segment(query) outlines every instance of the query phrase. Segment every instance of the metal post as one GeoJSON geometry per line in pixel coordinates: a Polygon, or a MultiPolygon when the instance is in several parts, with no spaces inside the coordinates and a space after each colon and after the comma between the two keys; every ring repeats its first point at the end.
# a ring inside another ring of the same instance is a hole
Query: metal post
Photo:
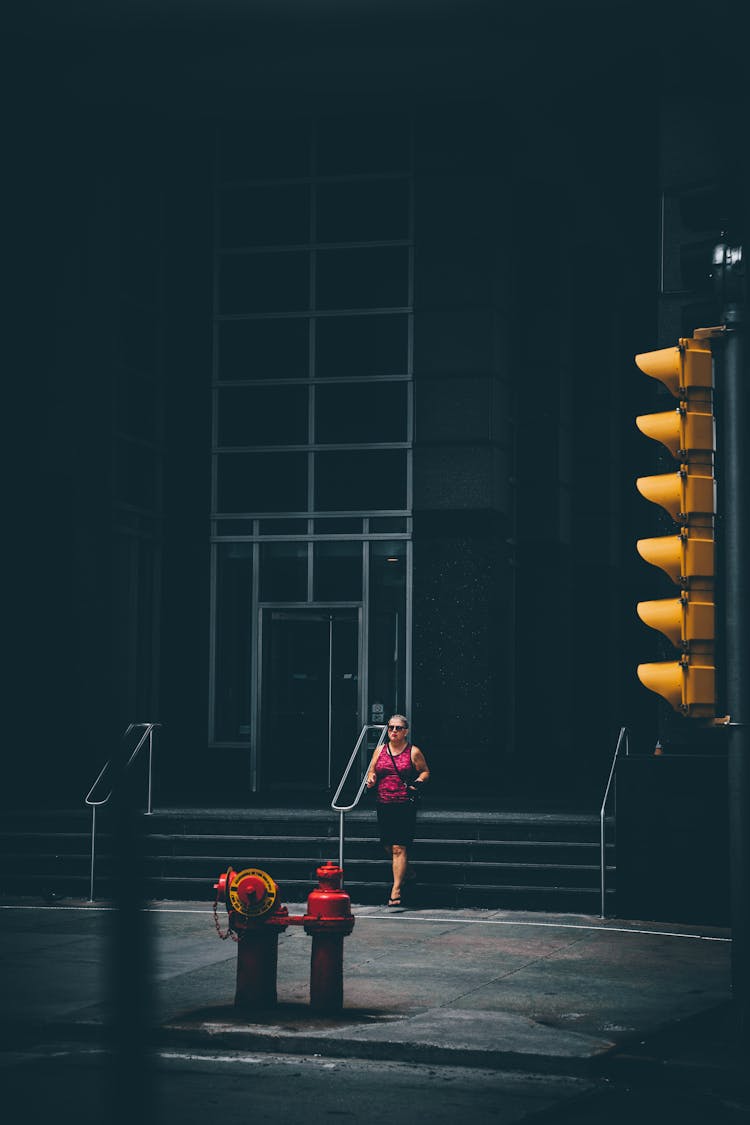
{"type": "Polygon", "coordinates": [[[605,919],[606,880],[606,857],[605,834],[605,813],[603,805],[600,811],[600,918],[605,919]]]}
{"type": "Polygon", "coordinates": [[[94,902],[94,881],[95,859],[95,846],[96,824],[96,805],[92,805],[92,818],[91,841],[90,885],[90,892],[89,901],[94,902]]]}
{"type": "Polygon", "coordinates": [[[629,736],[627,728],[622,727],[619,735],[603,803],[600,812],[600,916],[603,920],[606,916],[606,818],[605,814],[610,785],[613,795],[614,814],[613,818],[614,832],[611,839],[615,849],[615,864],[616,862],[617,791],[617,765],[621,744],[624,744],[624,756],[629,757],[629,736]]]}
{"type": "Polygon", "coordinates": [[[624,739],[627,754],[628,744],[628,738],[627,729],[624,727],[620,729],[600,810],[600,917],[605,918],[606,874],[606,842],[605,838],[606,822],[606,807],[610,792],[616,780],[616,768],[621,745],[624,739]]]}
{"type": "Polygon", "coordinates": [[[328,677],[328,787],[330,791],[332,784],[332,720],[333,704],[332,695],[333,687],[332,683],[333,673],[333,618],[329,616],[329,654],[328,677]]]}
{"type": "Polygon", "coordinates": [[[152,766],[153,744],[153,726],[150,726],[148,736],[149,740],[148,761],[148,789],[147,808],[146,815],[152,815],[152,766]]]}
{"type": "MultiPolygon", "coordinates": [[[[343,861],[344,843],[344,824],[345,812],[340,810],[339,825],[339,866],[343,872],[344,865],[343,861]]],[[[343,873],[342,875],[342,887],[343,885],[343,873]]]]}
{"type": "Polygon", "coordinates": [[[742,247],[722,243],[714,249],[714,273],[723,307],[724,334],[716,342],[716,391],[719,404],[717,444],[720,460],[717,473],[722,621],[724,636],[722,669],[727,718],[731,911],[732,929],[732,991],[740,1035],[750,1037],[750,726],[750,630],[748,626],[750,547],[750,500],[748,446],[750,427],[750,402],[744,333],[746,293],[742,247]]]}

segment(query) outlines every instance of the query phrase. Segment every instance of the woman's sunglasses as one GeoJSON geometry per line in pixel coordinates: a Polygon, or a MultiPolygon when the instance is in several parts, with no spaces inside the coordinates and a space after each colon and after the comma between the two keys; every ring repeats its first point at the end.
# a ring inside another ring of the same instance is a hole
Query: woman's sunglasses
{"type": "Polygon", "coordinates": [[[390,725],[389,723],[388,728],[389,731],[398,731],[408,729],[404,726],[400,725],[390,725]]]}

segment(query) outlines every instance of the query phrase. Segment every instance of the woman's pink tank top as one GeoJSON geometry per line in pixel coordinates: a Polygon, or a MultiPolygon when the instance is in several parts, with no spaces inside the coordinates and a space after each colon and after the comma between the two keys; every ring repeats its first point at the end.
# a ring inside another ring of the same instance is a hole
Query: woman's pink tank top
{"type": "MultiPolygon", "coordinates": [[[[406,785],[399,775],[387,747],[383,746],[375,766],[377,778],[377,800],[382,803],[402,803],[409,800],[406,785]]],[[[415,775],[413,766],[411,762],[411,744],[407,744],[404,750],[394,757],[396,765],[401,776],[409,780],[415,775]]]]}

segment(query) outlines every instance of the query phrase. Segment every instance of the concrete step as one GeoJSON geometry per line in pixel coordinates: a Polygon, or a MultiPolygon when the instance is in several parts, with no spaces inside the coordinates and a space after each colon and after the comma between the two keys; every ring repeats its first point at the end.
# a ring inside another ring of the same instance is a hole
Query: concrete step
{"type": "MultiPolygon", "coordinates": [[[[417,859],[412,864],[422,883],[437,886],[452,886],[472,882],[478,885],[502,885],[506,883],[531,887],[543,885],[598,887],[599,867],[592,864],[473,862],[463,858],[459,860],[426,861],[417,859]]],[[[145,856],[144,864],[146,876],[155,880],[188,877],[201,879],[212,885],[230,864],[208,855],[158,855],[145,856]]],[[[85,854],[58,854],[4,856],[1,870],[4,877],[21,870],[27,875],[72,876],[89,873],[91,857],[85,854]]],[[[261,854],[248,861],[236,860],[231,863],[236,871],[250,865],[266,871],[280,884],[289,881],[305,881],[308,887],[316,881],[315,871],[322,861],[333,857],[329,854],[294,858],[275,854],[261,854]]],[[[387,858],[345,859],[346,879],[366,881],[390,870],[387,858]]],[[[106,853],[98,853],[96,867],[97,877],[109,877],[112,869],[111,857],[106,853]]]]}
{"type": "MultiPolygon", "coordinates": [[[[468,905],[549,910],[593,910],[599,909],[599,817],[593,814],[432,810],[420,812],[412,859],[419,878],[420,900],[428,906],[468,905]]],[[[324,860],[339,859],[338,819],[325,809],[210,810],[174,809],[143,816],[145,864],[148,893],[154,897],[211,899],[216,878],[231,865],[237,870],[250,865],[268,871],[278,882],[285,900],[305,899],[315,881],[315,870],[324,860]]],[[[90,813],[84,809],[20,814],[7,818],[0,839],[0,892],[88,896],[90,873],[90,813]]],[[[346,818],[344,851],[347,889],[362,902],[379,902],[388,892],[391,868],[379,845],[374,811],[357,811],[346,818]]],[[[111,837],[105,809],[98,817],[96,877],[97,899],[109,893],[111,837]]],[[[608,894],[611,899],[616,878],[613,843],[606,844],[608,894]]]]}
{"type": "MultiPolygon", "coordinates": [[[[258,857],[272,852],[290,858],[307,858],[318,861],[338,856],[338,839],[330,836],[246,836],[206,834],[170,835],[149,833],[146,843],[148,854],[155,856],[213,856],[220,865],[232,862],[235,867],[240,856],[244,866],[255,864],[258,857]]],[[[523,863],[560,861],[575,864],[598,863],[599,842],[559,840],[471,840],[464,838],[425,838],[417,836],[414,846],[414,858],[438,861],[460,855],[469,862],[515,862],[523,863]]],[[[0,834],[0,852],[8,852],[6,845],[12,846],[16,855],[49,855],[54,843],[54,855],[87,855],[90,850],[90,835],[81,833],[38,833],[0,834]]],[[[381,850],[377,836],[346,837],[345,856],[348,861],[367,858],[381,850]]],[[[111,835],[102,832],[97,838],[97,854],[103,856],[111,852],[111,835]]]]}
{"type": "MultiPolygon", "coordinates": [[[[419,834],[421,838],[502,839],[597,841],[599,837],[599,813],[544,813],[509,811],[494,812],[423,809],[419,813],[419,834]]],[[[338,838],[340,817],[329,809],[304,809],[203,810],[172,809],[156,811],[143,821],[149,834],[188,835],[285,836],[289,835],[330,836],[338,838]]],[[[38,813],[21,812],[5,814],[3,835],[32,830],[60,833],[74,832],[91,833],[91,814],[88,809],[75,810],[48,810],[38,813]]],[[[376,818],[374,809],[356,809],[345,817],[346,838],[367,838],[376,835],[376,818]]],[[[106,832],[109,821],[108,808],[99,809],[97,821],[98,832],[106,832]]]]}
{"type": "MultiPolygon", "coordinates": [[[[517,909],[599,914],[600,893],[598,888],[570,886],[487,885],[468,882],[448,886],[420,883],[404,899],[410,906],[426,908],[454,908],[470,906],[488,909],[517,909]]],[[[89,899],[89,877],[83,874],[59,876],[52,883],[47,875],[24,872],[3,880],[4,892],[11,895],[37,896],[51,901],[67,897],[89,899]]],[[[147,879],[144,892],[146,898],[206,903],[207,914],[215,894],[211,881],[193,876],[147,879]]],[[[380,880],[347,878],[345,886],[354,903],[367,904],[386,903],[391,880],[385,875],[380,880]]],[[[304,903],[315,882],[315,878],[279,880],[279,900],[284,903],[304,903]]],[[[112,895],[112,887],[108,875],[99,875],[95,885],[95,901],[103,901],[112,895]]],[[[609,887],[606,893],[609,914],[614,913],[615,891],[609,887]]]]}

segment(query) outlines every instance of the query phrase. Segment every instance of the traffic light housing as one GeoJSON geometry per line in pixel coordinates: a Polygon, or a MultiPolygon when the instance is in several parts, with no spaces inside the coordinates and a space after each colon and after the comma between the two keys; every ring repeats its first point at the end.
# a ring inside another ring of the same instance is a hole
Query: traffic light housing
{"type": "Polygon", "coordinates": [[[639,478],[636,483],[641,496],[665,509],[678,527],[678,534],[638,540],[637,549],[643,560],[662,569],[679,589],[678,597],[638,603],[638,615],[645,624],[664,634],[675,648],[677,659],[638,665],[637,674],[644,686],[665,698],[675,711],[692,718],[713,719],[716,707],[714,578],[715,574],[714,527],[716,508],[714,465],[716,447],[713,402],[713,364],[710,343],[711,330],[698,330],[693,337],[680,340],[677,346],[637,355],[634,361],[644,373],[662,382],[678,402],[676,409],[637,417],[636,424],[646,436],[663,444],[678,464],[677,471],[639,478]]]}

